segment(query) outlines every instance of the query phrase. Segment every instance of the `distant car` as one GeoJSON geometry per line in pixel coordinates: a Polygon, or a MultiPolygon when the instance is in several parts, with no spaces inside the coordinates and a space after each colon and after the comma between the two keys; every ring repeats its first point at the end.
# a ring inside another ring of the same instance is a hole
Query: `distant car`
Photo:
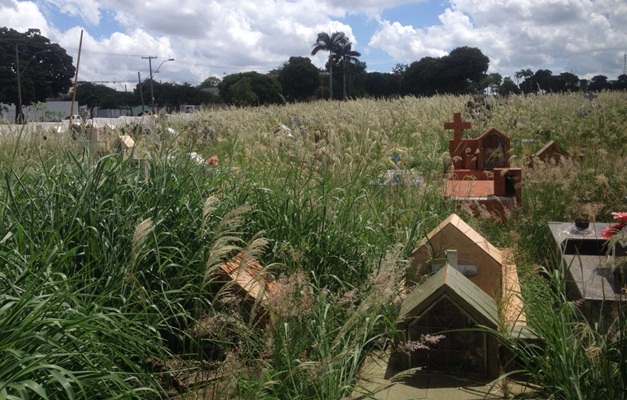
{"type": "Polygon", "coordinates": [[[69,120],[71,119],[73,123],[79,123],[83,122],[83,118],[79,115],[77,114],[75,114],[71,116],[67,116],[66,115],[65,120],[69,120]]]}

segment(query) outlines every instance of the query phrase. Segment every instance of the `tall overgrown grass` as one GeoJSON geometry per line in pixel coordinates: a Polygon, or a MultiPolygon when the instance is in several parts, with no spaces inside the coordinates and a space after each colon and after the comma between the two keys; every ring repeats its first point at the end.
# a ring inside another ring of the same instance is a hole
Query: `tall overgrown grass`
{"type": "MultiPolygon", "coordinates": [[[[358,372],[367,351],[393,332],[395,291],[414,243],[455,209],[442,196],[450,134],[441,128],[457,111],[474,122],[470,136],[494,126],[512,138],[513,163],[519,165],[548,140],[555,140],[574,156],[568,162],[524,170],[523,207],[506,222],[463,215],[492,241],[514,247],[526,295],[536,307],[534,315],[576,336],[561,336],[573,349],[536,352],[544,361],[528,371],[559,398],[581,392],[584,397],[598,386],[581,386],[560,392],[541,374],[574,350],[583,358],[591,344],[604,341],[608,353],[600,353],[613,380],[624,361],[624,323],[589,332],[577,310],[560,299],[560,314],[535,266],[549,265],[547,221],[570,218],[569,211],[576,203],[598,202],[597,220],[609,220],[609,213],[626,206],[622,197],[627,191],[625,146],[621,145],[627,112],[624,93],[602,93],[591,105],[579,95],[550,95],[489,99],[468,110],[469,97],[406,98],[386,101],[327,102],[244,109],[235,108],[171,117],[153,125],[149,132],[136,127],[124,130],[145,146],[146,160],[137,161],[119,154],[89,154],[86,141],[55,133],[4,135],[0,149],[0,353],[0,398],[154,398],[179,397],[250,398],[348,398],[358,385],[358,372]],[[262,261],[280,289],[266,306],[270,317],[266,326],[241,297],[217,278],[220,263],[240,252],[262,261]],[[383,186],[376,183],[379,175],[389,168],[391,152],[403,153],[399,166],[421,177],[420,186],[383,186]],[[190,151],[219,158],[219,166],[201,166],[187,156],[190,151]],[[289,137],[279,124],[289,125],[293,137],[289,137]],[[165,138],[159,146],[149,135],[165,138]],[[313,141],[316,130],[325,140],[313,141]],[[610,336],[617,328],[621,336],[610,336]]],[[[595,372],[575,373],[582,363],[561,364],[564,377],[588,376],[590,382],[603,378],[595,372]]]]}
{"type": "Polygon", "coordinates": [[[535,386],[542,397],[565,399],[587,399],[591,397],[610,400],[625,398],[627,360],[625,356],[627,326],[625,305],[618,302],[611,306],[605,305],[606,314],[602,314],[592,321],[583,311],[583,301],[570,301],[566,296],[565,266],[551,270],[544,270],[548,278],[543,296],[534,297],[528,296],[526,306],[530,316],[529,327],[537,337],[535,341],[520,340],[505,327],[498,332],[490,332],[496,335],[512,357],[512,371],[505,375],[521,374],[535,386]]]}

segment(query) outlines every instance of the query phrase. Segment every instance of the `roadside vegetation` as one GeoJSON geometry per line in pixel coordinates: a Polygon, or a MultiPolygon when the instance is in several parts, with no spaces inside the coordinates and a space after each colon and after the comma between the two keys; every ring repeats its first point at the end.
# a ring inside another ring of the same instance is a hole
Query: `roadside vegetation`
{"type": "MultiPolygon", "coordinates": [[[[471,136],[494,126],[512,139],[512,163],[523,167],[522,208],[505,221],[458,212],[494,244],[514,249],[531,326],[547,338],[546,348],[509,348],[519,354],[524,371],[546,398],[619,398],[627,382],[625,309],[618,309],[602,324],[587,320],[557,289],[539,271],[555,269],[547,221],[570,221],[582,204],[594,204],[593,220],[611,221],[610,212],[627,210],[627,148],[624,144],[627,110],[626,94],[605,91],[591,102],[579,94],[513,96],[501,99],[454,96],[328,102],[219,110],[169,116],[149,134],[163,136],[161,144],[150,147],[147,161],[136,161],[119,154],[89,154],[86,141],[52,133],[1,137],[0,160],[0,398],[121,398],[345,399],[358,389],[358,371],[368,351],[387,342],[395,333],[395,300],[412,246],[456,208],[440,196],[446,177],[449,133],[442,129],[456,111],[472,122],[471,136]],[[268,302],[268,324],[215,276],[220,264],[238,253],[259,260],[276,282],[277,291],[268,302]],[[526,168],[529,157],[551,139],[572,155],[563,164],[526,168]],[[419,186],[383,186],[377,178],[391,167],[392,153],[400,154],[398,167],[412,171],[423,179],[419,186]],[[201,165],[188,156],[188,152],[217,157],[217,165],[201,165]],[[178,133],[167,135],[168,126],[178,133]]],[[[132,131],[137,142],[148,132],[132,131]]]]}

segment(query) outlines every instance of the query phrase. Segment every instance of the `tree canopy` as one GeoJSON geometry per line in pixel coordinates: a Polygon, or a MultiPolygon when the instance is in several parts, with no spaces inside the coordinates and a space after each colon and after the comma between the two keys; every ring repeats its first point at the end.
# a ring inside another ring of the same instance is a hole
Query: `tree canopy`
{"type": "MultiPolygon", "coordinates": [[[[508,76],[503,77],[497,72],[487,73],[490,61],[477,47],[459,47],[442,57],[425,57],[408,65],[397,64],[390,73],[366,72],[366,64],[359,60],[361,54],[353,49],[353,45],[344,32],[325,33],[319,32],[310,55],[323,51],[328,52],[326,67],[327,73],[317,68],[309,57],[293,56],[277,70],[265,74],[246,72],[226,76],[222,79],[212,75],[197,86],[167,82],[153,82],[155,103],[170,110],[177,110],[184,104],[204,104],[222,101],[239,106],[277,104],[288,101],[304,101],[316,95],[320,98],[326,97],[320,80],[328,78],[328,98],[341,98],[369,96],[388,97],[405,95],[426,96],[448,93],[452,94],[485,93],[504,95],[520,93],[534,93],[580,91],[627,90],[627,75],[620,75],[617,80],[609,80],[605,75],[597,75],[589,79],[581,79],[572,72],[563,72],[558,75],[547,69],[521,69],[514,74],[515,82],[508,76]],[[342,94],[333,92],[333,85],[342,85],[342,94]]],[[[75,71],[71,57],[57,44],[52,43],[35,28],[23,33],[7,28],[0,28],[0,102],[16,105],[16,121],[19,114],[17,104],[29,105],[69,92],[75,71]]],[[[105,86],[87,82],[80,83],[77,89],[77,100],[91,108],[130,108],[135,105],[151,103],[145,80],[131,93],[120,92],[105,86]]]]}
{"type": "Polygon", "coordinates": [[[289,61],[283,65],[278,74],[278,80],[281,85],[285,98],[290,101],[301,101],[312,97],[320,84],[320,70],[312,63],[310,58],[306,57],[290,57],[289,61]]]}
{"type": "Polygon", "coordinates": [[[450,93],[454,94],[473,93],[481,90],[486,81],[486,73],[489,66],[489,58],[476,48],[462,47],[454,49],[449,55],[440,58],[426,57],[409,65],[404,74],[404,85],[407,93],[415,95],[433,95],[437,93],[450,93]]]}
{"type": "MultiPolygon", "coordinates": [[[[4,27],[0,27],[0,102],[18,105],[19,92],[21,92],[21,105],[28,105],[67,93],[70,89],[75,72],[71,57],[57,43],[51,43],[49,39],[41,35],[39,29],[31,29],[23,33],[4,27]],[[18,74],[20,79],[20,89],[18,93],[18,74]]],[[[21,111],[16,108],[16,113],[21,111]]]]}
{"type": "Polygon", "coordinates": [[[279,104],[284,103],[281,86],[279,82],[276,78],[256,72],[248,72],[244,73],[239,73],[226,76],[219,84],[220,95],[226,103],[233,104],[239,106],[279,104]]]}

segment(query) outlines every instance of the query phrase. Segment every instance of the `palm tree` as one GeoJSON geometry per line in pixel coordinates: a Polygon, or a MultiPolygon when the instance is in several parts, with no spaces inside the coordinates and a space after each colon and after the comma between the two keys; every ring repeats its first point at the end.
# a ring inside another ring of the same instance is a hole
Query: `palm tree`
{"type": "Polygon", "coordinates": [[[519,85],[519,80],[523,78],[527,79],[533,76],[533,73],[531,69],[521,69],[521,70],[516,72],[515,75],[516,80],[518,85],[519,85]]]}
{"type": "Polygon", "coordinates": [[[352,44],[350,41],[346,41],[341,47],[338,55],[341,62],[342,62],[343,72],[343,99],[347,100],[346,81],[346,64],[349,64],[360,61],[357,59],[362,55],[358,52],[352,50],[352,44]]]}
{"type": "Polygon", "coordinates": [[[329,58],[327,64],[329,71],[329,98],[333,100],[333,66],[338,60],[338,56],[344,44],[348,43],[348,39],[343,32],[336,32],[331,35],[324,32],[320,32],[317,37],[316,43],[314,43],[311,55],[315,55],[320,51],[329,51],[329,58]]]}

